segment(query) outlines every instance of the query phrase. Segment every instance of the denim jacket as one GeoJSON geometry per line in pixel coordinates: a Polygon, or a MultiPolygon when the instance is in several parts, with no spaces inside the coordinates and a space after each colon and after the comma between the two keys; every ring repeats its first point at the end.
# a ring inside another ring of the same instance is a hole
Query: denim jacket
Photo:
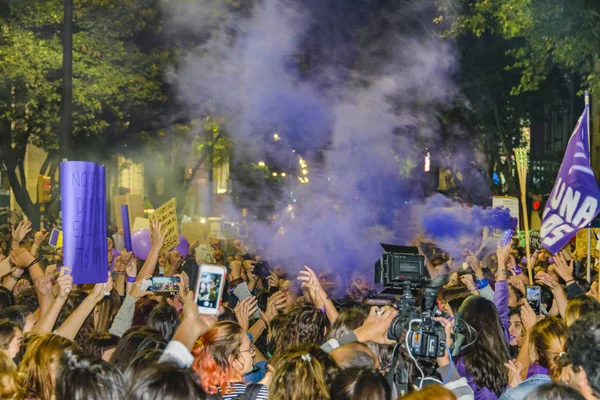
{"type": "Polygon", "coordinates": [[[524,400],[528,394],[540,386],[551,382],[551,378],[547,375],[534,375],[519,384],[515,387],[507,390],[502,394],[499,400],[524,400]]]}

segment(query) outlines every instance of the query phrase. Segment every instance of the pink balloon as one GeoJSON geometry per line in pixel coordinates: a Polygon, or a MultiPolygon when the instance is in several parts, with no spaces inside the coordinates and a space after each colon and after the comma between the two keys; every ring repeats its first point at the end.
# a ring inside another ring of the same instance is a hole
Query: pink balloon
{"type": "Polygon", "coordinates": [[[132,249],[134,256],[138,259],[142,260],[146,260],[151,248],[152,244],[151,239],[151,235],[149,229],[141,229],[132,233],[131,236],[132,249]]]}
{"type": "Polygon", "coordinates": [[[180,241],[179,245],[172,250],[177,250],[181,255],[184,259],[188,256],[189,250],[189,243],[185,237],[181,235],[179,237],[180,241]]]}

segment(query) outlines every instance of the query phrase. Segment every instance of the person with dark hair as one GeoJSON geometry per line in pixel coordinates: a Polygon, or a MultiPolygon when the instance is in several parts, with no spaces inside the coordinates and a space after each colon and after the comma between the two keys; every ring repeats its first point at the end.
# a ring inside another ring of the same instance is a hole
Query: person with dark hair
{"type": "Polygon", "coordinates": [[[541,285],[541,306],[542,306],[545,313],[550,314],[552,308],[554,304],[554,296],[551,289],[544,285],[541,285]]]}
{"type": "Polygon", "coordinates": [[[382,375],[368,369],[349,368],[344,370],[335,378],[330,387],[330,400],[361,400],[365,399],[376,400],[392,400],[392,393],[388,383],[382,375]]]}
{"type": "Polygon", "coordinates": [[[166,302],[163,302],[153,308],[148,317],[148,326],[157,329],[163,336],[165,340],[169,341],[179,326],[179,316],[175,308],[166,302]]]}
{"type": "Polygon", "coordinates": [[[456,367],[460,375],[466,378],[475,395],[475,400],[488,400],[495,399],[503,393],[508,384],[508,374],[504,365],[509,361],[509,336],[508,331],[509,323],[508,290],[506,262],[510,253],[511,244],[503,247],[498,246],[497,253],[498,263],[497,278],[493,302],[479,296],[470,296],[464,302],[459,311],[457,320],[469,325],[477,332],[477,340],[456,360],[456,367]]]}
{"type": "Polygon", "coordinates": [[[107,332],[94,332],[89,336],[84,345],[83,348],[88,354],[101,358],[105,361],[109,361],[116,348],[119,341],[118,337],[107,332]]]}
{"type": "Polygon", "coordinates": [[[275,346],[274,351],[276,355],[282,354],[294,347],[313,344],[320,346],[323,343],[325,335],[327,320],[324,312],[314,306],[310,305],[302,305],[293,308],[287,315],[285,319],[285,327],[283,328],[286,334],[281,336],[275,346]]]}
{"type": "Polygon", "coordinates": [[[152,310],[159,304],[157,300],[148,298],[143,298],[138,300],[135,304],[135,310],[133,316],[132,327],[139,326],[147,326],[149,316],[152,310]]]}
{"type": "Polygon", "coordinates": [[[122,374],[117,368],[107,362],[76,349],[68,349],[61,355],[57,371],[55,390],[56,400],[121,400],[125,392],[125,382],[122,374]]]}
{"type": "Polygon", "coordinates": [[[0,314],[0,319],[5,319],[9,320],[18,324],[23,333],[28,333],[33,327],[36,322],[35,316],[33,314],[26,306],[18,305],[14,305],[3,310],[0,314]]]}
{"type": "Polygon", "coordinates": [[[516,358],[523,343],[525,336],[525,331],[523,327],[522,319],[521,314],[521,306],[511,307],[509,313],[509,317],[510,353],[512,358],[516,358]]]}
{"type": "Polygon", "coordinates": [[[125,371],[137,354],[149,349],[157,350],[158,349],[163,350],[166,346],[167,342],[159,331],[153,328],[147,327],[133,327],[124,333],[117,346],[110,360],[111,363],[118,367],[121,371],[125,371]]]}
{"type": "Polygon", "coordinates": [[[584,396],[575,389],[560,383],[551,383],[544,385],[540,386],[526,396],[525,400],[586,400],[584,396]]]}
{"type": "Polygon", "coordinates": [[[131,381],[140,371],[153,365],[158,364],[163,354],[163,349],[148,349],[143,351],[138,354],[132,359],[124,373],[124,375],[127,381],[131,381]]]}
{"type": "Polygon", "coordinates": [[[162,363],[159,365],[153,365],[140,371],[130,382],[125,398],[129,400],[153,400],[157,399],[166,400],[203,400],[207,398],[205,393],[200,384],[199,379],[189,368],[182,368],[166,363],[162,363]]]}
{"type": "Polygon", "coordinates": [[[463,285],[457,285],[449,287],[440,289],[439,297],[441,300],[443,311],[451,317],[455,317],[466,298],[473,294],[463,285]]]}
{"type": "Polygon", "coordinates": [[[566,356],[571,360],[571,375],[569,378],[569,384],[579,391],[586,400],[596,400],[600,399],[600,313],[591,313],[575,321],[569,328],[566,345],[566,356]]]}
{"type": "Polygon", "coordinates": [[[34,312],[39,309],[39,301],[37,295],[36,290],[34,287],[24,290],[16,296],[15,301],[15,305],[22,305],[27,307],[31,311],[29,312],[34,312]]]}
{"type": "Polygon", "coordinates": [[[2,286],[0,286],[0,312],[7,308],[8,307],[13,306],[15,303],[15,299],[12,292],[8,289],[2,286]]]}
{"type": "Polygon", "coordinates": [[[15,359],[15,358],[19,352],[21,344],[23,341],[24,336],[22,331],[17,324],[6,319],[2,319],[4,320],[0,320],[0,349],[6,351],[11,359],[15,359]]]}

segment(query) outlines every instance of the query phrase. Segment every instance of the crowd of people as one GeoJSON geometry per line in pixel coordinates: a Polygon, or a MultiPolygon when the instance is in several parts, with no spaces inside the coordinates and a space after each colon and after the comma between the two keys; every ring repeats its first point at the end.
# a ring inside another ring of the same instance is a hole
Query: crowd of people
{"type": "Polygon", "coordinates": [[[444,329],[447,348],[438,358],[415,357],[405,343],[406,327],[399,341],[391,339],[387,332],[400,313],[393,302],[373,296],[373,285],[358,272],[342,295],[335,284],[335,271],[319,274],[309,267],[294,269],[290,266],[266,267],[259,251],[239,240],[223,241],[211,239],[215,258],[227,266],[227,281],[218,315],[199,314],[190,266],[198,266],[194,256],[195,242],[185,259],[177,251],[161,252],[165,236],[158,222],[151,223],[152,247],[146,260],[139,260],[109,239],[108,282],[74,286],[69,266],[62,266],[60,252],[44,255],[46,232],[31,233],[30,223],[22,222],[12,229],[12,239],[0,266],[0,398],[39,400],[89,399],[176,400],[182,399],[309,400],[473,399],[600,400],[600,307],[597,282],[591,285],[581,276],[582,264],[566,249],[556,256],[536,251],[528,261],[520,248],[499,245],[496,252],[483,260],[466,251],[463,265],[457,266],[442,254],[424,253],[429,279],[448,274],[448,282],[439,290],[435,322],[444,329]],[[153,276],[178,276],[178,293],[150,292],[144,282],[153,276]],[[528,282],[527,262],[533,267],[535,283],[541,287],[541,303],[538,315],[525,297],[528,282]],[[253,296],[240,299],[234,293],[237,286],[246,284],[253,296]],[[464,329],[468,344],[453,346],[464,329]]]}

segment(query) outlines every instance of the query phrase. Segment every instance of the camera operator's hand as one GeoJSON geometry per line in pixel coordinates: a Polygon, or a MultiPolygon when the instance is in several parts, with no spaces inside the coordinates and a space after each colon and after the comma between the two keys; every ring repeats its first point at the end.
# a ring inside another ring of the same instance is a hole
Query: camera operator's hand
{"type": "MultiPolygon", "coordinates": [[[[444,328],[446,335],[446,343],[448,350],[453,344],[452,338],[452,334],[454,326],[454,321],[446,318],[441,317],[437,317],[432,320],[439,322],[444,328]]],[[[450,357],[447,349],[442,357],[437,358],[438,367],[442,367],[450,363],[450,357]]]]}
{"type": "Polygon", "coordinates": [[[390,326],[395,317],[398,315],[398,311],[391,307],[372,307],[367,318],[361,327],[357,328],[354,332],[359,342],[372,342],[380,344],[394,344],[395,341],[388,339],[387,333],[390,326]]]}

